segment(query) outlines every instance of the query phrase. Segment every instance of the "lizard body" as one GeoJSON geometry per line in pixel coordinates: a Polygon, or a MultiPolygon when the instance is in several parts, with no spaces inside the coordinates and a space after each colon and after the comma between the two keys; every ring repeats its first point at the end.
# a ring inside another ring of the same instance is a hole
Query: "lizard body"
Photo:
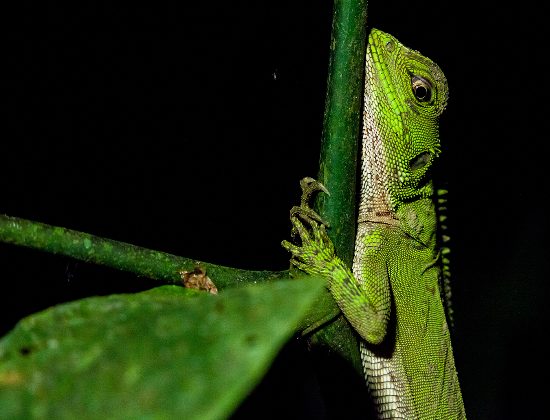
{"type": "MultiPolygon", "coordinates": [[[[349,322],[360,335],[361,355],[370,394],[378,411],[378,418],[397,419],[465,419],[465,414],[441,294],[440,252],[436,243],[436,216],[433,198],[434,190],[428,171],[439,151],[438,118],[446,106],[448,95],[447,81],[437,65],[417,52],[405,47],[389,34],[373,29],[369,35],[366,58],[360,201],[353,267],[353,272],[336,256],[321,219],[302,201],[302,206],[291,211],[291,220],[302,241],[301,248],[284,241],[283,246],[293,253],[292,263],[308,273],[324,275],[327,279],[327,286],[349,322]],[[309,221],[313,230],[310,235],[296,217],[309,221]]],[[[325,188],[309,177],[307,197],[316,186],[325,188]]]]}

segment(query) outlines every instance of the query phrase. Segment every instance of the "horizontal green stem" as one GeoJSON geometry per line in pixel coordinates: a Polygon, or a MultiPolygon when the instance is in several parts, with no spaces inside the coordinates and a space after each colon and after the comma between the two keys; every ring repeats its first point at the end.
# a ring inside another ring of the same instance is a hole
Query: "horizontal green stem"
{"type": "MultiPolygon", "coordinates": [[[[180,270],[193,270],[195,260],[149,249],[122,242],[112,240],[73,230],[0,214],[0,241],[24,247],[32,248],[55,254],[59,254],[83,261],[107,266],[119,270],[128,271],[140,276],[158,280],[166,284],[181,284],[180,270]]],[[[208,275],[219,289],[239,284],[276,279],[289,278],[290,274],[288,270],[280,271],[252,271],[215,265],[202,262],[208,275]]]]}

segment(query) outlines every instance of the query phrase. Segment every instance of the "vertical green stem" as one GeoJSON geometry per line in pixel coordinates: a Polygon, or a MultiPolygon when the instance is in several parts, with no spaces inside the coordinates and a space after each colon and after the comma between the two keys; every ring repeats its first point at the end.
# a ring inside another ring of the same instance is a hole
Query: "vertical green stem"
{"type": "Polygon", "coordinates": [[[366,17],[367,5],[365,0],[335,0],[332,30],[327,92],[323,127],[319,174],[318,179],[330,192],[330,198],[322,193],[316,203],[316,208],[322,217],[335,227],[329,233],[340,258],[350,267],[353,258],[356,220],[355,200],[358,153],[357,148],[361,127],[361,111],[365,56],[366,34],[366,17]]]}
{"type": "MultiPolygon", "coordinates": [[[[356,180],[358,156],[357,146],[361,128],[361,111],[365,56],[367,4],[366,0],[335,0],[331,40],[327,91],[318,179],[329,191],[331,195],[318,194],[314,209],[330,224],[329,234],[340,258],[351,268],[354,252],[356,217],[356,180]]],[[[309,348],[315,362],[318,379],[329,418],[364,418],[370,410],[356,335],[344,317],[340,316],[337,320],[311,336],[309,340],[309,348]]]]}

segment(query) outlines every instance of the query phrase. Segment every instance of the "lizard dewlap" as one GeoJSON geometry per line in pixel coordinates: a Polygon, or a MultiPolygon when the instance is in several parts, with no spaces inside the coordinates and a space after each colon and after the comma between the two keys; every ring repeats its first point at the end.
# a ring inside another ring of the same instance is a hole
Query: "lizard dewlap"
{"type": "MultiPolygon", "coordinates": [[[[302,199],[302,206],[293,208],[291,220],[302,241],[301,248],[284,241],[283,246],[293,253],[292,263],[308,273],[326,276],[328,287],[347,319],[361,337],[361,353],[367,384],[380,419],[466,419],[442,298],[441,253],[436,242],[437,220],[434,201],[434,188],[428,172],[439,152],[438,118],[447,104],[448,88],[445,76],[436,64],[418,52],[404,46],[389,34],[373,29],[369,36],[366,53],[360,199],[354,261],[351,271],[336,255],[321,220],[302,199]],[[298,219],[298,215],[312,225],[313,233],[309,234],[298,219]]],[[[318,182],[309,178],[307,197],[313,188],[322,189],[318,182]]]]}

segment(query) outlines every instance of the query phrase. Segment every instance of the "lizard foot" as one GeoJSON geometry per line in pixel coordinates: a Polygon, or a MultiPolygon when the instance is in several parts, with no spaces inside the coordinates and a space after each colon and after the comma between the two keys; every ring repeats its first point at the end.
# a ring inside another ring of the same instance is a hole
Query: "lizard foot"
{"type": "Polygon", "coordinates": [[[287,241],[282,241],[282,246],[292,253],[291,263],[308,274],[328,275],[327,264],[335,257],[334,247],[326,232],[327,223],[314,211],[309,207],[308,202],[312,194],[317,191],[322,191],[329,194],[328,190],[320,183],[313,178],[307,177],[301,180],[300,183],[302,190],[301,205],[293,207],[290,212],[290,217],[293,227],[291,234],[294,241],[299,234],[301,240],[302,246],[294,245],[287,241]],[[311,235],[299,219],[301,219],[312,227],[311,235]]]}
{"type": "Polygon", "coordinates": [[[335,256],[335,250],[333,245],[326,232],[324,224],[319,225],[315,220],[311,220],[310,223],[312,230],[311,235],[297,217],[293,217],[291,220],[295,229],[301,238],[302,246],[294,245],[287,241],[282,241],[282,246],[292,253],[291,263],[301,270],[309,274],[314,275],[329,276],[331,272],[331,264],[334,260],[335,256]]]}

